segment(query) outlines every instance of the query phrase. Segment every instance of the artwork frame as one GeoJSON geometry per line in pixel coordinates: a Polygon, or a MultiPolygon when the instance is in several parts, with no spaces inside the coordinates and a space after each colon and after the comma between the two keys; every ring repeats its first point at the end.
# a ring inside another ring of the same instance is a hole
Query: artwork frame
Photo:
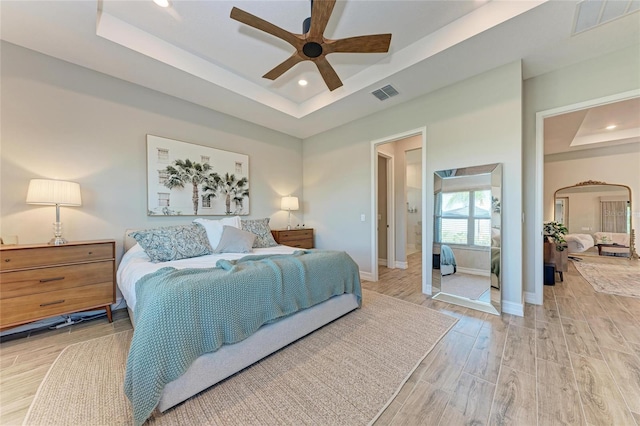
{"type": "Polygon", "coordinates": [[[249,159],[248,155],[147,134],[147,216],[212,216],[249,215],[249,159]]]}

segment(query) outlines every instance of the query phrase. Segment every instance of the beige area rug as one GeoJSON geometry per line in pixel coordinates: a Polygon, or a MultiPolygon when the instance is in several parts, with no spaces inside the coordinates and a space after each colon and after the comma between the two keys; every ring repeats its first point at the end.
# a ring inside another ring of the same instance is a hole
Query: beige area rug
{"type": "MultiPolygon", "coordinates": [[[[455,323],[456,319],[425,307],[363,290],[363,307],[341,318],[166,412],[150,419],[147,424],[170,425],[248,425],[319,424],[364,425],[374,420],[394,397],[410,375],[434,346],[455,323]]],[[[132,424],[132,412],[123,391],[125,364],[132,330],[68,346],[60,355],[43,381],[25,419],[25,425],[95,425],[132,424]]]]}
{"type": "Polygon", "coordinates": [[[445,293],[467,298],[473,300],[477,300],[484,294],[488,292],[491,284],[490,278],[477,275],[465,274],[457,272],[457,273],[450,275],[442,276],[441,283],[441,291],[445,293]]]}
{"type": "Polygon", "coordinates": [[[584,257],[582,261],[573,261],[573,264],[585,280],[591,284],[595,291],[600,292],[640,298],[640,262],[637,260],[632,260],[621,258],[615,260],[615,262],[608,262],[600,261],[596,258],[584,257]]]}

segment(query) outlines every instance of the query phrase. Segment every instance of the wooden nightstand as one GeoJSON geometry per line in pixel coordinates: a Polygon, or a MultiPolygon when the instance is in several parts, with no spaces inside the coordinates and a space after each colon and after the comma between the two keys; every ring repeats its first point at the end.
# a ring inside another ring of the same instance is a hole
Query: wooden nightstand
{"type": "Polygon", "coordinates": [[[72,242],[59,246],[52,246],[47,244],[4,246],[0,247],[0,328],[7,328],[53,316],[100,308],[105,309],[110,323],[112,321],[110,305],[115,302],[115,241],[110,240],[72,242]]]}
{"type": "Polygon", "coordinates": [[[312,228],[305,228],[301,229],[281,230],[273,230],[271,231],[276,243],[293,247],[306,248],[310,249],[314,247],[314,233],[312,228]]]}

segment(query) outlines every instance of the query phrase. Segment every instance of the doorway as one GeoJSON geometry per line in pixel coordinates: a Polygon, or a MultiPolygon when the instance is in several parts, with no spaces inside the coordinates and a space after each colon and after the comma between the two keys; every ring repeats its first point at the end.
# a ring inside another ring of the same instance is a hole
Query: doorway
{"type": "Polygon", "coordinates": [[[392,269],[395,268],[395,228],[393,219],[394,215],[394,178],[393,174],[394,156],[378,151],[378,184],[377,199],[378,211],[376,219],[377,221],[378,243],[378,265],[385,266],[392,269]]]}
{"type": "MultiPolygon", "coordinates": [[[[536,207],[534,221],[535,222],[534,235],[543,235],[543,224],[545,220],[545,194],[544,185],[545,179],[544,175],[545,159],[545,119],[551,118],[561,115],[639,97],[640,91],[638,90],[631,91],[583,102],[538,112],[536,115],[536,172],[535,193],[535,203],[536,207]]],[[[534,264],[536,266],[534,270],[534,285],[535,291],[532,298],[528,302],[542,305],[543,301],[543,238],[534,238],[534,264]]]]}
{"type": "MultiPolygon", "coordinates": [[[[421,182],[425,182],[425,162],[426,128],[419,128],[414,130],[380,139],[371,142],[371,176],[372,188],[371,217],[375,220],[371,220],[371,263],[372,267],[371,280],[377,282],[379,274],[378,267],[383,254],[383,246],[387,247],[387,267],[394,268],[407,268],[406,254],[407,242],[407,217],[408,213],[406,183],[406,160],[405,151],[421,148],[420,171],[420,176],[414,178],[421,182]],[[383,185],[380,171],[384,167],[388,175],[390,169],[396,179],[387,179],[383,181],[397,188],[393,191],[381,191],[380,186],[383,185]],[[379,212],[387,210],[387,218],[388,232],[383,232],[379,225],[379,220],[385,220],[379,212]],[[387,193],[387,202],[386,206],[380,202],[380,193],[387,193]],[[387,163],[380,162],[380,153],[387,158],[387,163]],[[388,165],[389,158],[393,158],[396,167],[388,165]],[[387,236],[387,244],[379,241],[387,236]]],[[[415,199],[421,204],[412,206],[413,214],[418,218],[417,222],[424,223],[426,197],[424,184],[421,188],[421,197],[415,199]]],[[[427,294],[430,290],[430,281],[428,287],[425,278],[425,253],[416,254],[422,266],[418,266],[421,277],[422,291],[427,294]]],[[[414,244],[421,247],[425,247],[425,238],[424,233],[419,237],[420,242],[414,244]]]]}

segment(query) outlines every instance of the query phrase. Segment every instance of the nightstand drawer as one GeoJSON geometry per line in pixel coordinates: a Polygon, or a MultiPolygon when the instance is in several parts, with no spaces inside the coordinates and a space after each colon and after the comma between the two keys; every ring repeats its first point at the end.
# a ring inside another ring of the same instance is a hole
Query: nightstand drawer
{"type": "Polygon", "coordinates": [[[9,326],[56,315],[105,306],[114,302],[113,287],[113,281],[86,286],[72,290],[60,290],[0,300],[1,322],[0,327],[9,326]]]}
{"type": "Polygon", "coordinates": [[[313,239],[313,230],[303,229],[305,230],[296,230],[278,231],[279,236],[279,240],[280,240],[282,244],[287,244],[285,243],[298,240],[304,240],[313,239]]]}
{"type": "Polygon", "coordinates": [[[27,248],[19,250],[4,250],[0,251],[0,270],[4,271],[21,269],[45,267],[51,265],[59,265],[69,263],[88,262],[100,260],[109,260],[114,258],[113,248],[113,244],[109,243],[97,243],[91,244],[27,248]]]}
{"type": "Polygon", "coordinates": [[[5,299],[40,293],[48,292],[85,286],[107,281],[113,281],[113,261],[108,261],[67,266],[53,267],[4,273],[0,285],[0,299],[5,299]]]}
{"type": "Polygon", "coordinates": [[[313,248],[313,239],[297,239],[295,240],[285,241],[281,241],[280,244],[281,244],[292,247],[309,249],[313,248]]]}
{"type": "Polygon", "coordinates": [[[305,229],[277,230],[271,230],[275,240],[278,244],[286,245],[292,247],[310,249],[314,247],[314,232],[313,228],[309,228],[305,229]]]}

